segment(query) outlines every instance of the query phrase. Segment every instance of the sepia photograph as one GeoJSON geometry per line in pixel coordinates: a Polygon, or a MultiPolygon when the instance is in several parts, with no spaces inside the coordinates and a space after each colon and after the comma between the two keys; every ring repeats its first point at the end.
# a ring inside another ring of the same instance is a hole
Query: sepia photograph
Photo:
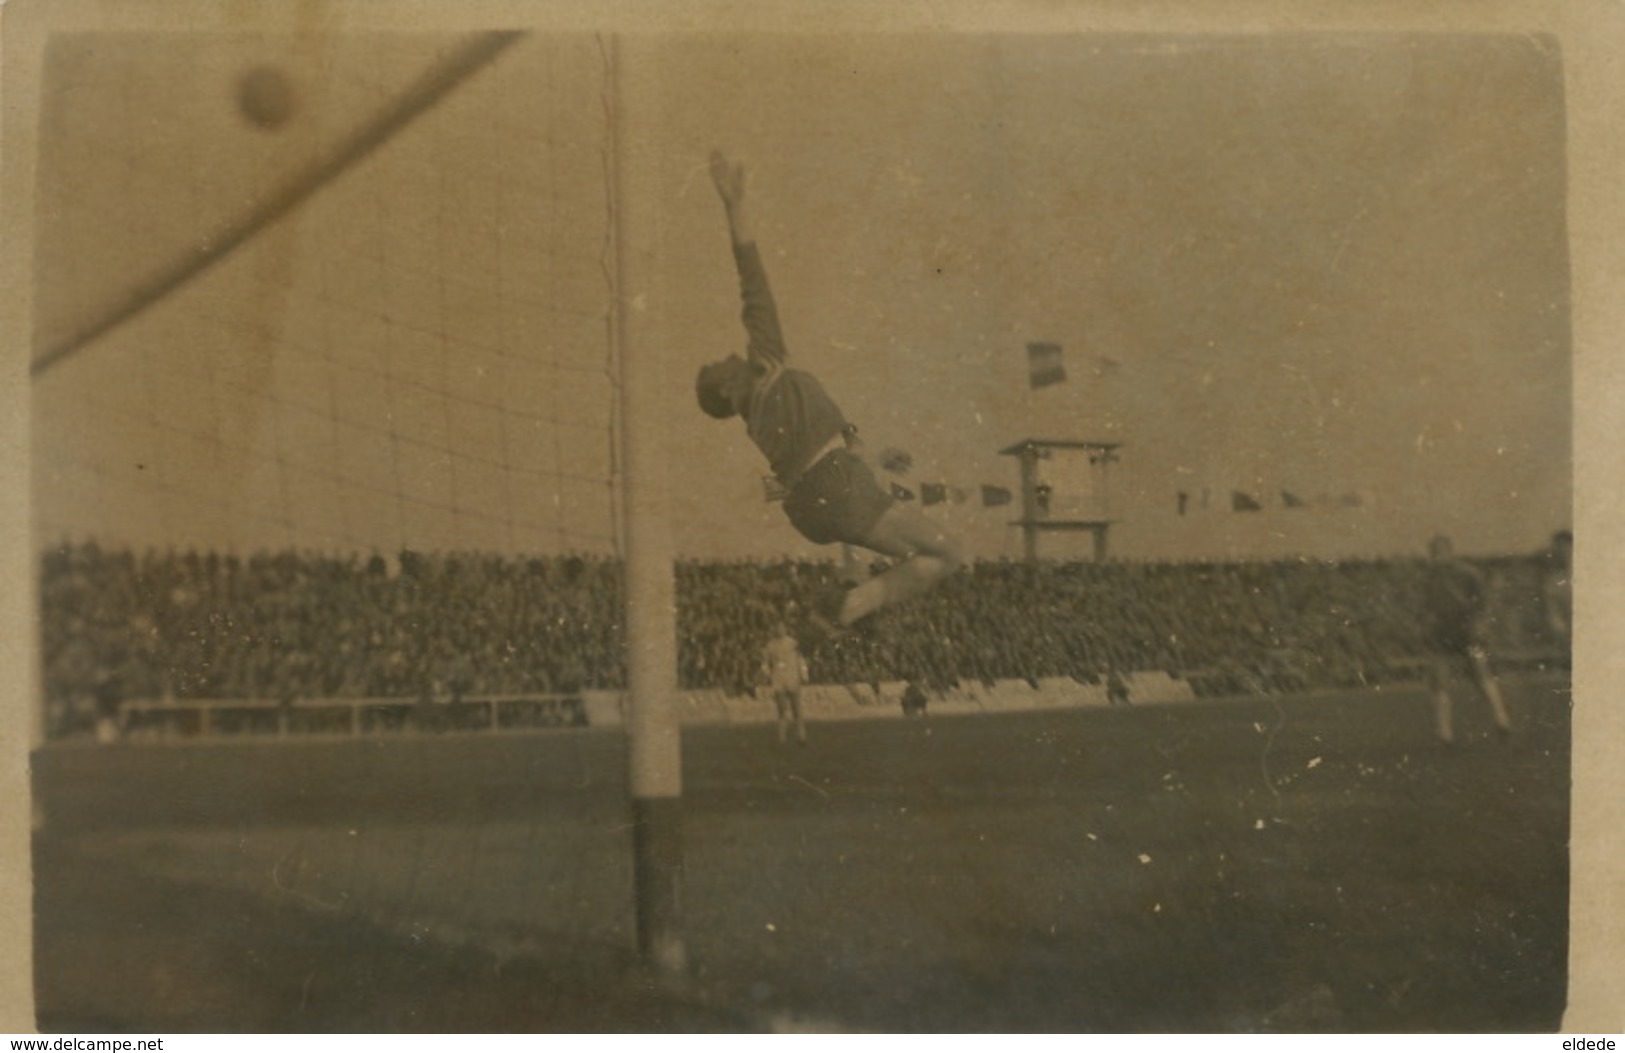
{"type": "Polygon", "coordinates": [[[1447,6],[1385,21],[1258,3],[1250,16],[1053,7],[831,12],[571,6],[474,19],[415,7],[288,6],[257,15],[206,2],[138,13],[37,2],[7,9],[4,40],[8,354],[16,413],[6,568],[20,977],[32,1010],[15,1028],[60,1033],[1555,1033],[1577,1025],[1618,1031],[1617,876],[1590,821],[1619,814],[1615,715],[1584,674],[1613,660],[1572,581],[1608,511],[1577,518],[1577,484],[1607,423],[1605,273],[1618,273],[1608,84],[1598,56],[1622,15],[1447,6]]]}

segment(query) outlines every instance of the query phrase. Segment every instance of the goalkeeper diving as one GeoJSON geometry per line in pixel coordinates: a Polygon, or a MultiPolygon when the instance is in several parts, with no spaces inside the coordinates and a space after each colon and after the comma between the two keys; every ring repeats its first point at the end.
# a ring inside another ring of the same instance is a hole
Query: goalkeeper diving
{"type": "Polygon", "coordinates": [[[745,355],[733,354],[700,369],[695,389],[701,409],[714,419],[740,418],[785,494],[783,509],[796,530],[813,543],[857,546],[896,560],[888,569],[848,589],[830,588],[812,605],[812,629],[834,638],[879,609],[922,594],[950,575],[962,564],[960,545],[943,528],[914,507],[898,503],[878,481],[862,450],[855,429],[813,374],[790,366],[775,304],[751,222],[744,166],[713,152],[709,170],[725,210],[740,283],[747,343],[745,355]]]}

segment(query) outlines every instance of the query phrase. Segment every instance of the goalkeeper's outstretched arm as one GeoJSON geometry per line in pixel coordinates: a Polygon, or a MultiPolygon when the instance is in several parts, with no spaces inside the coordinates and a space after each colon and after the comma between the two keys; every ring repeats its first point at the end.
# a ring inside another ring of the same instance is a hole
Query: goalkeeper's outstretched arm
{"type": "Polygon", "coordinates": [[[755,243],[754,231],[746,202],[746,172],[742,163],[729,161],[720,151],[713,151],[710,157],[709,167],[712,180],[723,203],[728,220],[733,243],[737,246],[755,243]]]}
{"type": "Polygon", "coordinates": [[[727,216],[732,244],[741,285],[742,319],[748,335],[747,355],[751,363],[763,374],[771,374],[785,363],[787,354],[774,299],[755,239],[754,227],[746,199],[746,174],[743,164],[729,161],[719,150],[711,155],[710,172],[727,216]]]}

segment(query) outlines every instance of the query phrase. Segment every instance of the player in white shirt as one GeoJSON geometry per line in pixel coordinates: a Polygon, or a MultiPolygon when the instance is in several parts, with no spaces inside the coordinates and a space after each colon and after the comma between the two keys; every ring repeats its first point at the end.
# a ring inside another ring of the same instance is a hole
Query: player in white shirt
{"type": "Polygon", "coordinates": [[[804,745],[807,739],[801,704],[801,691],[809,676],[808,667],[795,638],[781,621],[775,628],[775,636],[763,647],[762,674],[774,701],[777,712],[779,743],[786,743],[792,720],[798,742],[804,745]]]}

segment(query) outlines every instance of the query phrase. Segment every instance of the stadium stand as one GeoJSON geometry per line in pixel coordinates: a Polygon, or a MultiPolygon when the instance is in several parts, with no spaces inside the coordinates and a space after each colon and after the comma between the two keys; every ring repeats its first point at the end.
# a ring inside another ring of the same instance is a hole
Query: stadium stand
{"type": "MultiPolygon", "coordinates": [[[[580,723],[589,707],[613,710],[602,694],[624,687],[619,565],[602,557],[568,556],[523,559],[485,554],[402,552],[394,559],[287,551],[249,555],[104,549],[90,542],[53,546],[41,565],[42,659],[50,736],[106,734],[108,713],[122,709],[125,726],[152,728],[181,719],[164,708],[190,700],[187,719],[242,731],[478,730],[580,723]]],[[[874,698],[887,686],[918,679],[940,700],[966,693],[992,699],[1066,681],[1101,696],[1112,669],[1131,674],[1132,697],[1203,696],[1367,685],[1414,679],[1423,645],[1420,559],[1241,563],[976,563],[904,609],[881,612],[854,645],[812,655],[812,680],[874,698]]],[[[780,614],[834,578],[832,565],[785,560],[769,562],[683,562],[677,567],[680,685],[707,693],[702,709],[753,694],[761,646],[780,614]]],[[[1495,653],[1502,662],[1531,664],[1555,659],[1540,613],[1538,557],[1503,557],[1481,561],[1491,580],[1495,653]]]]}

